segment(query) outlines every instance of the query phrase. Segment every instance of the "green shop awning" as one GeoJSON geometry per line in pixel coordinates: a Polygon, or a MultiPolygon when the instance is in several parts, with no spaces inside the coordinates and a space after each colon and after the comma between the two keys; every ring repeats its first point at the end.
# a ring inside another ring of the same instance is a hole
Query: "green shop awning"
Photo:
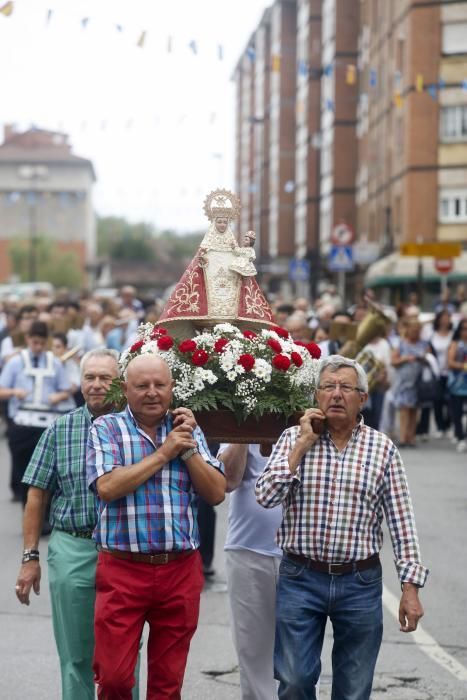
{"type": "Polygon", "coordinates": [[[443,278],[450,282],[456,282],[467,281],[467,252],[463,252],[459,257],[453,259],[453,270],[447,275],[442,275],[436,271],[434,257],[423,257],[403,256],[398,253],[393,253],[375,262],[368,267],[365,277],[365,286],[369,287],[394,286],[405,283],[416,282],[418,278],[418,271],[419,261],[421,259],[423,279],[428,282],[441,282],[443,278]]]}

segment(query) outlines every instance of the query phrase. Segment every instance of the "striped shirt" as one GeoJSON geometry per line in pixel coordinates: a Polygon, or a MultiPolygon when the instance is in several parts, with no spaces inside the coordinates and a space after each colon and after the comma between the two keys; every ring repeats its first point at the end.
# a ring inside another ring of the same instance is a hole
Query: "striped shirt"
{"type": "Polygon", "coordinates": [[[97,521],[97,503],[94,494],[88,490],[86,475],[86,445],[92,419],[88,406],[83,406],[67,414],[60,417],[42,434],[33,454],[23,478],[23,483],[52,492],[50,515],[50,522],[53,527],[63,530],[74,532],[94,529],[97,521]]]}
{"type": "MultiPolygon", "coordinates": [[[[178,456],[173,459],[132,493],[108,503],[100,502],[99,522],[94,535],[96,542],[104,548],[144,553],[188,550],[199,548],[199,535],[197,521],[197,495],[194,490],[187,467],[178,456]]],[[[172,428],[172,418],[168,413],[157,429],[156,443],[139,427],[128,406],[123,412],[105,416],[96,420],[89,435],[87,455],[88,484],[94,489],[96,480],[116,467],[133,465],[152,453],[162,445],[172,428]]],[[[197,426],[192,435],[197,441],[201,456],[204,460],[223,473],[223,465],[210,454],[203,432],[197,426]]]]}
{"type": "Polygon", "coordinates": [[[423,586],[429,571],[421,565],[418,540],[411,499],[404,468],[398,451],[390,439],[382,433],[364,425],[362,421],[354,430],[345,450],[339,452],[328,433],[324,433],[306,454],[294,474],[289,471],[288,457],[296,442],[299,428],[295,426],[285,431],[277,442],[266,467],[256,484],[257,501],[266,508],[282,503],[283,517],[276,541],[283,550],[328,563],[342,563],[363,560],[379,552],[383,543],[382,520],[385,515],[391,538],[399,580],[423,586]]]}

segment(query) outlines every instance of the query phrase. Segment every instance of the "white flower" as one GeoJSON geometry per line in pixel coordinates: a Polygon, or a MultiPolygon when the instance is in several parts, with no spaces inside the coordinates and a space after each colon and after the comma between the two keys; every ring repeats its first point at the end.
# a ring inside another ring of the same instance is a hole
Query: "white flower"
{"type": "Polygon", "coordinates": [[[226,374],[226,375],[230,382],[231,381],[235,381],[237,377],[237,374],[234,368],[233,370],[229,370],[226,374]]]}
{"type": "Polygon", "coordinates": [[[256,361],[252,371],[257,378],[269,382],[271,377],[272,372],[272,368],[270,364],[265,360],[260,358],[256,360],[256,361]]]}
{"type": "Polygon", "coordinates": [[[147,353],[159,354],[159,349],[156,341],[154,340],[150,340],[143,345],[141,349],[141,354],[149,354],[147,353]]]}

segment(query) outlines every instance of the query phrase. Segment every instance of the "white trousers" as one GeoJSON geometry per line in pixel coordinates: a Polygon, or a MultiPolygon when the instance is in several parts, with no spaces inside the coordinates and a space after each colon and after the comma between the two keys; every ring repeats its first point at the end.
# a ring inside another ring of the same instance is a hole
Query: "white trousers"
{"type": "Polygon", "coordinates": [[[238,657],[242,700],[271,700],[277,696],[277,684],[274,679],[273,660],[275,632],[276,581],[278,576],[280,558],[256,553],[250,550],[225,550],[228,591],[231,611],[232,632],[234,644],[238,657]]]}

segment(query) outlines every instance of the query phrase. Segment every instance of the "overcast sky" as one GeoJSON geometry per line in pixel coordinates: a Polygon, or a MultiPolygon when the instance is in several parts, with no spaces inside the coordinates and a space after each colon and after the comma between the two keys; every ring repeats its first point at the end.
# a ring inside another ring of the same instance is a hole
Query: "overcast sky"
{"type": "Polygon", "coordinates": [[[122,215],[133,221],[144,220],[154,223],[158,228],[174,228],[180,232],[206,227],[202,206],[205,195],[215,187],[234,187],[234,86],[231,80],[234,66],[270,0],[16,0],[11,17],[0,16],[0,131],[4,123],[15,123],[21,129],[31,125],[69,133],[74,153],[93,160],[98,179],[94,192],[95,208],[100,215],[122,215]],[[136,45],[146,31],[142,48],[136,45]]]}

